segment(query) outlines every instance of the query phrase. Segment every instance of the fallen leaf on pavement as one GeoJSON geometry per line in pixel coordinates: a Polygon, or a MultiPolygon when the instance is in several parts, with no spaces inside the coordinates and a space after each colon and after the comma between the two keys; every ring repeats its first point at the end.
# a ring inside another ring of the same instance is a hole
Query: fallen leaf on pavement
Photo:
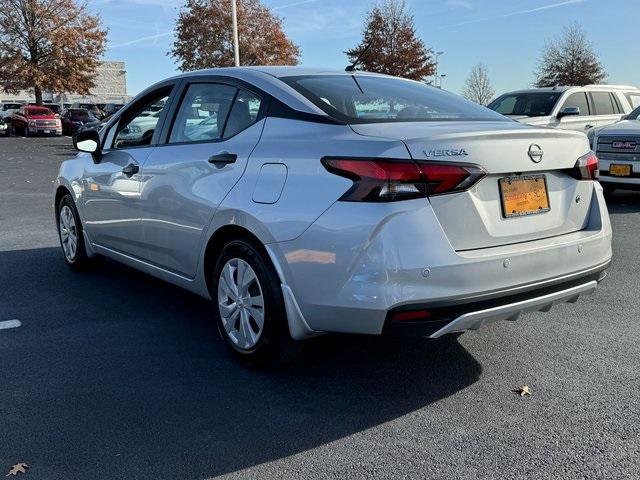
{"type": "Polygon", "coordinates": [[[26,463],[18,463],[14,465],[13,466],[7,475],[6,474],[7,477],[11,475],[15,476],[19,473],[26,473],[26,472],[29,467],[26,463]]]}
{"type": "Polygon", "coordinates": [[[528,385],[524,385],[514,390],[514,392],[519,394],[522,397],[526,396],[530,396],[532,393],[530,388],[528,385]]]}

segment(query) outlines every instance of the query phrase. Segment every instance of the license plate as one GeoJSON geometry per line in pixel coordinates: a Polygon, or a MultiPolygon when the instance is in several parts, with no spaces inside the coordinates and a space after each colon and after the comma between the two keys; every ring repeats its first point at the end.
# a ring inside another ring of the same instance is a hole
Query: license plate
{"type": "Polygon", "coordinates": [[[499,180],[499,185],[502,203],[503,215],[506,218],[538,214],[550,211],[550,205],[546,182],[546,177],[543,175],[534,175],[532,176],[507,177],[499,180]]]}
{"type": "Polygon", "coordinates": [[[610,176],[617,176],[626,177],[631,176],[632,170],[632,166],[629,164],[611,164],[609,170],[610,176]]]}
{"type": "Polygon", "coordinates": [[[48,130],[43,130],[43,134],[47,134],[51,132],[48,130]]]}

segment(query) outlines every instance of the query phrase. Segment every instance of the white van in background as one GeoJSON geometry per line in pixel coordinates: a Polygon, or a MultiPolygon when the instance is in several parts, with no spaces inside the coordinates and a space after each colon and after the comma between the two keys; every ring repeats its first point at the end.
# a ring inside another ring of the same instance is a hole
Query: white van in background
{"type": "Polygon", "coordinates": [[[582,87],[562,87],[534,88],[506,93],[498,97],[488,105],[490,109],[524,123],[536,126],[545,126],[576,131],[587,132],[593,128],[605,126],[619,121],[627,114],[640,105],[640,89],[630,86],[606,85],[589,85],[582,87]]]}

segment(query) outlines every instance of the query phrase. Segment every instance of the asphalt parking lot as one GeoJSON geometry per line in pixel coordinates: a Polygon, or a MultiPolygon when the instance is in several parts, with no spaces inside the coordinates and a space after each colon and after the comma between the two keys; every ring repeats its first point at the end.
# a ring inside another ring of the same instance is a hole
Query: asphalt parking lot
{"type": "Polygon", "coordinates": [[[608,277],[596,294],[573,305],[561,305],[547,314],[529,314],[518,321],[499,323],[457,339],[403,340],[342,336],[315,340],[296,363],[274,372],[260,374],[241,368],[228,357],[209,317],[210,305],[202,299],[108,260],[96,273],[71,273],[59,253],[52,211],[52,182],[61,161],[73,154],[69,138],[0,138],[0,322],[19,319],[21,327],[0,330],[0,474],[4,475],[14,463],[26,462],[30,467],[24,479],[204,479],[223,475],[233,478],[311,478],[620,479],[637,478],[640,467],[640,259],[640,193],[616,193],[609,204],[615,235],[615,258],[608,277]],[[523,384],[529,384],[534,395],[522,398],[511,390],[523,384]]]}

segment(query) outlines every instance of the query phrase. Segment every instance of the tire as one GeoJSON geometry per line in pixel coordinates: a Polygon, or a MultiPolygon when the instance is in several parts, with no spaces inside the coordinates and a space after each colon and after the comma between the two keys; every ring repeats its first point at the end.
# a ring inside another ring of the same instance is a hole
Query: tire
{"type": "Polygon", "coordinates": [[[100,256],[90,257],[87,254],[83,233],[82,225],[74,202],[70,194],[66,193],[60,200],[56,209],[56,222],[60,244],[65,261],[70,268],[77,271],[87,270],[96,266],[104,259],[100,256]]]}
{"type": "Polygon", "coordinates": [[[290,337],[280,280],[267,255],[248,241],[236,240],[226,244],[218,257],[212,270],[211,297],[214,303],[214,315],[220,335],[231,354],[244,365],[258,369],[269,369],[292,360],[301,350],[301,342],[296,342],[290,337]],[[238,296],[238,284],[245,284],[241,288],[238,296]],[[244,276],[244,283],[238,276],[244,276]]]}
{"type": "Polygon", "coordinates": [[[615,191],[617,189],[613,186],[609,185],[602,185],[604,195],[608,197],[612,195],[615,191]]]}

